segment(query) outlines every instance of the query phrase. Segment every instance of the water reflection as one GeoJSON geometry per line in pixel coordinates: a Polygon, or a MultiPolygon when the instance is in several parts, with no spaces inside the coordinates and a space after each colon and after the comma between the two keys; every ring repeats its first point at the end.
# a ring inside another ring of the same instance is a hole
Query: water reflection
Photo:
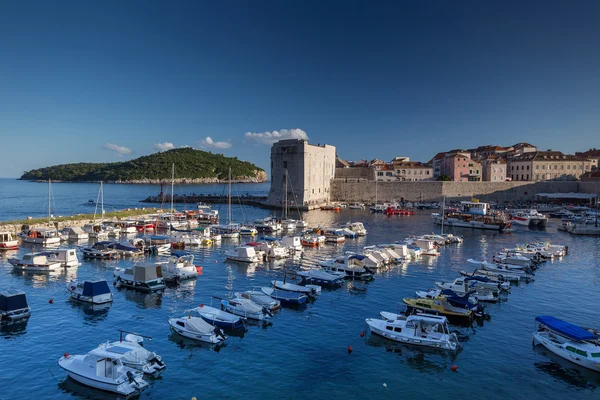
{"type": "Polygon", "coordinates": [[[30,318],[24,318],[14,321],[4,321],[0,322],[0,336],[6,339],[20,336],[26,333],[27,325],[30,318]]]}
{"type": "Polygon", "coordinates": [[[539,345],[533,347],[533,351],[549,359],[551,361],[535,362],[534,364],[535,368],[570,386],[586,389],[595,389],[600,387],[600,374],[572,363],[560,357],[546,349],[545,347],[539,345]]]}
{"type": "Polygon", "coordinates": [[[124,400],[139,399],[140,394],[126,397],[113,393],[107,392],[89,387],[78,382],[69,377],[68,377],[57,385],[64,394],[68,394],[73,397],[91,400],[124,400]]]}
{"type": "Polygon", "coordinates": [[[162,299],[163,293],[148,293],[140,292],[135,290],[124,288],[118,290],[123,293],[126,300],[136,303],[139,308],[146,309],[160,308],[162,303],[162,299]]]}
{"type": "MultiPolygon", "coordinates": [[[[216,344],[209,343],[193,340],[182,336],[176,332],[172,331],[169,336],[169,340],[177,344],[178,347],[182,349],[188,348],[189,349],[197,349],[210,350],[214,351],[218,353],[221,349],[226,347],[227,345],[224,341],[216,344]]],[[[226,332],[227,336],[230,334],[226,332]]],[[[243,336],[243,333],[240,335],[243,336]]]]}
{"type": "Polygon", "coordinates": [[[91,304],[83,302],[79,302],[74,300],[70,300],[71,308],[78,313],[82,313],[85,322],[89,325],[95,325],[99,322],[104,320],[108,315],[108,313],[113,303],[97,304],[91,304]]]}
{"type": "Polygon", "coordinates": [[[395,342],[377,335],[369,334],[366,340],[367,344],[374,347],[381,347],[385,348],[386,352],[391,352],[396,354],[405,358],[408,365],[412,368],[420,372],[435,372],[439,373],[447,370],[450,363],[455,361],[459,352],[455,352],[434,348],[413,345],[395,342]]]}
{"type": "Polygon", "coordinates": [[[49,271],[26,271],[14,269],[9,273],[14,276],[22,277],[24,282],[25,286],[30,286],[33,288],[45,288],[49,282],[58,282],[63,272],[62,269],[60,269],[49,271]]]}

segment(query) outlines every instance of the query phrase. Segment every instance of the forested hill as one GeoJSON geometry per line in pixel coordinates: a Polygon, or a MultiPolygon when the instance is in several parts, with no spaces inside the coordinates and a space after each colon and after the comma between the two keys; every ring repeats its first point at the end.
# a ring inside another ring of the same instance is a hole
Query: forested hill
{"type": "Polygon", "coordinates": [[[100,181],[109,182],[140,183],[164,181],[170,181],[172,164],[175,165],[175,181],[195,183],[223,181],[228,179],[228,172],[231,167],[232,179],[236,181],[261,182],[267,181],[265,171],[251,163],[239,160],[235,157],[226,157],[222,155],[189,148],[180,148],[141,157],[130,161],[110,163],[81,163],[65,164],[27,171],[18,179],[25,180],[48,180],[70,182],[93,182],[100,181]]]}

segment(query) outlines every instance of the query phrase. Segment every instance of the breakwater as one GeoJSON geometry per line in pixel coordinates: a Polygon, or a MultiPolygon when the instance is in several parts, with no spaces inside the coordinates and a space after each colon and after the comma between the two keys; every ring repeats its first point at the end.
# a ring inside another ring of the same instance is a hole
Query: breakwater
{"type": "Polygon", "coordinates": [[[556,181],[531,182],[527,181],[503,182],[446,182],[438,181],[416,182],[378,182],[365,180],[335,179],[331,185],[331,201],[362,202],[370,203],[403,199],[409,201],[441,201],[444,197],[456,199],[469,199],[474,197],[488,201],[532,201],[537,193],[568,193],[572,192],[593,193],[600,193],[600,184],[596,182],[556,181]]]}
{"type": "MultiPolygon", "coordinates": [[[[208,195],[179,195],[175,194],[173,198],[173,202],[179,204],[195,204],[199,203],[214,204],[221,204],[228,203],[228,196],[208,195]]],[[[231,204],[240,204],[266,208],[272,208],[264,204],[266,203],[267,196],[260,196],[244,195],[240,196],[231,196],[231,204]]],[[[140,201],[142,202],[147,203],[169,204],[171,200],[171,195],[165,194],[166,195],[150,196],[140,201]]]]}

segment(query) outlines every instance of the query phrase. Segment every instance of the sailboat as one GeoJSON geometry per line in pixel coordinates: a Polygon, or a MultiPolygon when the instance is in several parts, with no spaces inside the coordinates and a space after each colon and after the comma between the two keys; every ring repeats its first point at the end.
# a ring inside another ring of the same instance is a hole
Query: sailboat
{"type": "Polygon", "coordinates": [[[103,182],[100,182],[100,188],[98,193],[98,197],[94,213],[93,222],[90,224],[86,224],[82,227],[83,231],[88,233],[90,238],[93,238],[99,240],[105,240],[109,237],[109,232],[103,227],[104,217],[105,212],[104,207],[103,182]],[[96,217],[98,206],[98,199],[101,205],[101,218],[99,223],[96,222],[96,217]]]}
{"type": "Polygon", "coordinates": [[[232,222],[231,197],[231,183],[232,179],[231,174],[231,168],[229,168],[229,172],[228,177],[229,177],[228,192],[228,202],[227,225],[212,225],[211,228],[212,232],[215,234],[221,235],[222,238],[239,238],[240,234],[240,225],[232,222]]]}
{"type": "Polygon", "coordinates": [[[285,168],[284,177],[285,177],[284,182],[284,198],[283,217],[281,223],[282,229],[287,230],[292,230],[296,228],[297,220],[289,219],[288,214],[288,172],[285,168]]]}
{"type": "Polygon", "coordinates": [[[51,206],[52,193],[51,188],[51,181],[49,178],[48,183],[48,226],[45,228],[32,228],[18,234],[24,243],[35,244],[45,246],[55,246],[60,245],[61,240],[58,232],[56,228],[52,223],[51,206]]]}

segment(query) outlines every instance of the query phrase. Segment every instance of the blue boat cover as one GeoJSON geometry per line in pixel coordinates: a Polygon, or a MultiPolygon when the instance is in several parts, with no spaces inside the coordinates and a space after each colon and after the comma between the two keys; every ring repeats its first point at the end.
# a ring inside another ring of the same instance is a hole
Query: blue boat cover
{"type": "Polygon", "coordinates": [[[350,259],[356,259],[360,261],[366,258],[366,256],[362,255],[353,255],[348,258],[350,259]]]}
{"type": "Polygon", "coordinates": [[[99,281],[93,282],[89,281],[85,281],[82,295],[90,297],[103,294],[110,293],[109,287],[106,281],[99,281]]]}
{"type": "Polygon", "coordinates": [[[21,292],[22,293],[0,293],[0,311],[5,312],[9,312],[29,307],[26,300],[25,294],[21,292]]]}
{"type": "Polygon", "coordinates": [[[578,326],[551,316],[539,316],[534,319],[538,322],[544,325],[550,329],[556,332],[578,341],[591,340],[595,339],[595,335],[584,329],[578,326]]]}
{"type": "Polygon", "coordinates": [[[191,254],[190,252],[184,251],[172,251],[171,254],[177,257],[180,257],[185,256],[191,254]]]}
{"type": "Polygon", "coordinates": [[[129,251],[134,252],[138,252],[139,250],[138,248],[131,244],[130,243],[120,242],[121,243],[116,243],[114,244],[114,248],[118,250],[129,251]]]}
{"type": "Polygon", "coordinates": [[[170,238],[167,236],[154,235],[149,237],[152,240],[167,240],[170,238]]]}

